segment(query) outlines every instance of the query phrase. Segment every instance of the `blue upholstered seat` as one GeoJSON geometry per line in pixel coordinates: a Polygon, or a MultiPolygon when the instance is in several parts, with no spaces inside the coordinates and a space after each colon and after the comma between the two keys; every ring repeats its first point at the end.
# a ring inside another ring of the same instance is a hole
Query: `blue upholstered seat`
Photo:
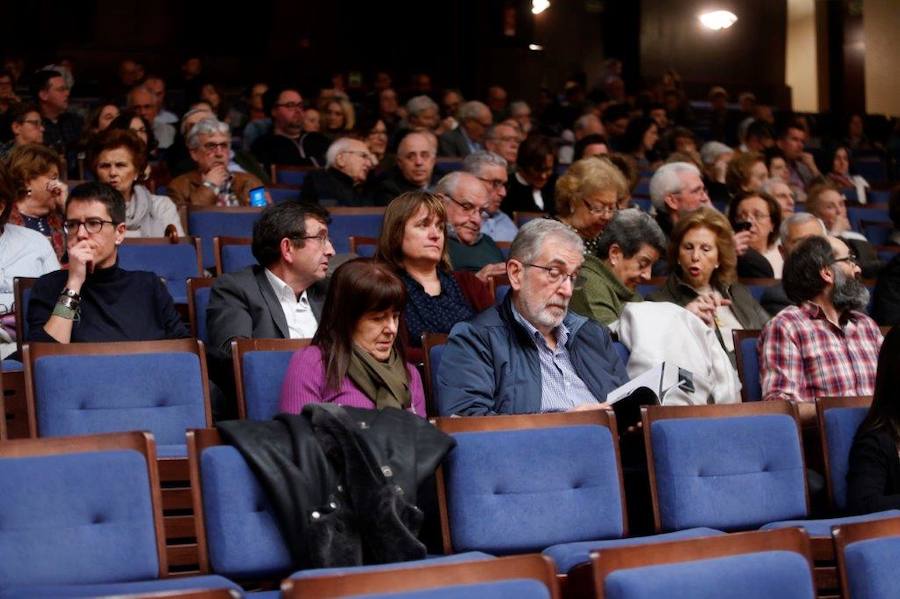
{"type": "Polygon", "coordinates": [[[295,351],[256,351],[248,352],[243,355],[243,374],[244,396],[247,412],[247,417],[252,420],[269,420],[277,414],[282,383],[291,358],[295,351]]]}
{"type": "Polygon", "coordinates": [[[157,442],[160,456],[185,455],[184,442],[185,429],[206,427],[205,397],[203,393],[201,367],[196,353],[161,353],[108,355],[53,355],[41,357],[35,361],[33,373],[37,422],[40,436],[60,436],[134,430],[146,430],[152,432],[157,442]],[[96,381],[103,381],[103,392],[99,392],[96,381]]]}
{"type": "Polygon", "coordinates": [[[23,369],[23,365],[20,361],[8,359],[3,359],[0,363],[0,368],[2,368],[2,372],[21,372],[23,369]]]}
{"type": "Polygon", "coordinates": [[[206,313],[210,297],[211,287],[197,287],[193,293],[193,298],[195,309],[197,338],[208,344],[207,320],[206,313]]]}
{"type": "Polygon", "coordinates": [[[252,247],[249,245],[225,245],[221,248],[222,268],[223,273],[229,273],[241,270],[248,266],[258,264],[252,253],[252,247]]]}
{"type": "Polygon", "coordinates": [[[164,279],[167,287],[175,303],[186,304],[187,300],[186,280],[191,277],[195,277],[203,275],[198,266],[196,247],[192,244],[182,243],[175,244],[167,243],[149,245],[139,244],[131,244],[126,241],[118,249],[119,266],[125,270],[138,271],[149,271],[164,279]]]}
{"type": "Polygon", "coordinates": [[[383,210],[361,211],[361,209],[352,209],[348,212],[344,212],[339,207],[331,210],[331,222],[329,226],[329,235],[336,253],[346,253],[350,252],[349,243],[349,236],[379,237],[383,220],[383,210]]]}
{"type": "Polygon", "coordinates": [[[849,544],[845,549],[844,560],[848,585],[852,599],[881,599],[896,596],[900,587],[900,570],[897,566],[900,562],[900,536],[891,536],[864,540],[849,544]]]}
{"type": "Polygon", "coordinates": [[[230,209],[223,208],[211,210],[191,210],[188,217],[188,226],[190,234],[201,238],[203,255],[203,267],[209,269],[215,267],[215,259],[212,239],[216,236],[243,237],[251,237],[254,222],[259,218],[261,210],[239,209],[230,209]]]}
{"type": "Polygon", "coordinates": [[[888,510],[862,515],[820,519],[801,519],[770,522],[760,528],[764,530],[770,530],[795,527],[804,529],[812,537],[830,537],[834,526],[864,522],[888,518],[900,517],[900,510],[888,510]]]}
{"type": "Polygon", "coordinates": [[[824,432],[827,442],[829,474],[831,482],[835,507],[840,510],[845,510],[847,503],[847,483],[846,478],[849,467],[849,457],[856,431],[868,411],[868,407],[830,408],[824,412],[824,432]]]}
{"type": "Polygon", "coordinates": [[[740,340],[736,347],[736,352],[740,354],[742,367],[739,372],[742,385],[742,393],[744,397],[744,401],[760,401],[762,397],[759,362],[758,347],[758,337],[748,337],[740,340]]]}
{"type": "MultiPolygon", "coordinates": [[[[77,450],[49,455],[0,456],[0,596],[33,597],[91,596],[192,588],[240,588],[222,577],[211,577],[159,580],[160,571],[151,487],[146,458],[138,450],[122,448],[77,450]]],[[[45,441],[19,441],[34,447],[45,441]]]]}
{"type": "Polygon", "coordinates": [[[789,551],[771,551],[670,564],[646,566],[614,571],[607,576],[604,582],[605,598],[610,599],[658,599],[662,597],[701,599],[716,599],[726,596],[730,599],[812,599],[816,596],[808,563],[802,555],[789,551]]]}
{"type": "Polygon", "coordinates": [[[284,188],[270,187],[266,188],[272,199],[273,203],[278,204],[290,201],[300,201],[300,191],[295,188],[284,188]]]}
{"type": "Polygon", "coordinates": [[[344,597],[356,597],[368,599],[550,599],[551,595],[546,586],[535,580],[518,579],[481,583],[453,585],[440,588],[401,592],[348,595],[344,597]]]}
{"type": "Polygon", "coordinates": [[[322,576],[336,576],[365,572],[388,571],[417,566],[432,566],[446,564],[459,563],[492,558],[489,554],[475,551],[448,555],[430,555],[424,560],[417,560],[413,562],[402,562],[356,567],[310,569],[296,572],[289,577],[292,579],[298,579],[322,576]]]}

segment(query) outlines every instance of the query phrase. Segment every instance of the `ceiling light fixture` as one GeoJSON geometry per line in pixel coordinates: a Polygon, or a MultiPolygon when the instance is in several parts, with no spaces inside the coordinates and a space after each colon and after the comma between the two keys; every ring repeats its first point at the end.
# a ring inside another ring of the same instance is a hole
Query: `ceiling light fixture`
{"type": "Polygon", "coordinates": [[[531,12],[536,15],[540,14],[548,8],[549,8],[550,4],[549,0],[532,0],[532,5],[531,12]]]}
{"type": "Polygon", "coordinates": [[[732,26],[739,18],[734,13],[724,10],[718,10],[701,14],[698,18],[704,27],[716,31],[726,29],[732,26]]]}
{"type": "Polygon", "coordinates": [[[529,44],[529,50],[534,51],[541,51],[544,49],[542,45],[531,43],[533,44],[529,44]]]}

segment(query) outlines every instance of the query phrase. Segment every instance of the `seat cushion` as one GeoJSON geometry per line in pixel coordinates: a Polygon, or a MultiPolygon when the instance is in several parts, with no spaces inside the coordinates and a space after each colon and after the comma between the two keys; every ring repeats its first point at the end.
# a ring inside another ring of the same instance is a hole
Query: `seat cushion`
{"type": "Polygon", "coordinates": [[[323,576],[339,575],[366,572],[393,570],[404,568],[431,566],[452,563],[456,563],[486,559],[494,559],[491,555],[480,552],[465,552],[457,554],[429,557],[423,560],[418,560],[385,564],[351,567],[325,568],[303,570],[293,573],[289,578],[296,579],[323,576]]]}
{"type": "Polygon", "coordinates": [[[886,537],[865,540],[849,544],[845,550],[845,560],[850,596],[854,599],[876,599],[895,596],[900,588],[900,569],[896,568],[900,560],[900,537],[886,537]]]}
{"type": "Polygon", "coordinates": [[[0,366],[3,372],[21,372],[23,369],[23,365],[20,361],[5,359],[0,362],[0,366]]]}
{"type": "Polygon", "coordinates": [[[83,585],[59,585],[0,587],[0,599],[11,599],[15,598],[32,599],[39,597],[69,598],[76,597],[95,597],[113,595],[141,594],[168,591],[210,589],[230,589],[243,592],[240,586],[224,577],[212,575],[147,581],[83,585]]]}
{"type": "Polygon", "coordinates": [[[658,599],[666,597],[682,597],[694,599],[718,599],[726,595],[729,599],[812,599],[816,596],[809,564],[801,554],[788,551],[771,551],[672,564],[658,565],[618,570],[608,575],[603,583],[606,599],[658,599]]]}
{"type": "Polygon", "coordinates": [[[825,519],[803,520],[793,520],[781,521],[769,523],[761,527],[761,530],[767,530],[796,527],[804,529],[810,537],[831,537],[831,527],[846,524],[850,524],[900,516],[900,510],[888,510],[862,515],[825,519]]]}
{"type": "Polygon", "coordinates": [[[555,545],[544,550],[543,554],[554,560],[558,573],[566,573],[576,566],[590,561],[589,555],[591,551],[612,548],[656,543],[725,534],[718,530],[707,528],[695,528],[669,533],[631,538],[570,543],[555,545]]]}
{"type": "Polygon", "coordinates": [[[525,599],[550,599],[551,595],[546,586],[539,581],[531,579],[512,579],[491,582],[449,586],[432,589],[402,592],[365,594],[346,596],[358,599],[525,599]]]}

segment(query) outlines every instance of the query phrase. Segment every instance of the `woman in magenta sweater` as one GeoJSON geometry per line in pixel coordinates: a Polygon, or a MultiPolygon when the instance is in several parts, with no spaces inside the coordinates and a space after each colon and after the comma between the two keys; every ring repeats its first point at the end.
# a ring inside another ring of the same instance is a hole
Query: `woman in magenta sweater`
{"type": "Polygon", "coordinates": [[[406,301],[405,287],[398,277],[385,265],[362,258],[346,262],[336,270],[331,280],[318,329],[310,346],[299,351],[292,357],[282,387],[279,407],[281,412],[298,413],[308,403],[330,403],[359,408],[380,408],[390,407],[408,410],[425,417],[425,403],[422,382],[417,369],[406,362],[402,346],[397,337],[399,319],[406,301]]]}

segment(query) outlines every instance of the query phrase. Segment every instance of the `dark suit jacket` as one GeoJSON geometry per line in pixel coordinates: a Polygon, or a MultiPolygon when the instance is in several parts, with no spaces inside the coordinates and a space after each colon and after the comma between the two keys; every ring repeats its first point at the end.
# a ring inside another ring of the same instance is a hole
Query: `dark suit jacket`
{"type": "Polygon", "coordinates": [[[460,127],[443,133],[439,138],[439,149],[438,154],[443,157],[458,157],[463,158],[467,156],[471,153],[468,142],[460,127]]]}
{"type": "Polygon", "coordinates": [[[374,195],[367,181],[359,185],[354,186],[352,178],[344,173],[334,168],[329,168],[322,171],[315,171],[308,173],[304,180],[300,198],[305,201],[316,202],[323,200],[336,200],[339,206],[374,206],[374,195]]]}
{"type": "MultiPolygon", "coordinates": [[[[408,181],[395,165],[388,173],[378,184],[374,193],[375,205],[380,206],[386,206],[395,198],[405,192],[422,190],[421,188],[408,181]]],[[[434,178],[432,174],[432,183],[434,178]]]]}
{"type": "Polygon", "coordinates": [[[531,187],[520,183],[515,175],[510,175],[507,194],[501,204],[501,209],[512,218],[514,212],[544,212],[551,215],[555,214],[555,191],[556,175],[551,176],[546,185],[542,188],[541,192],[545,208],[540,208],[535,204],[531,187]]]}
{"type": "MultiPolygon", "coordinates": [[[[288,325],[279,301],[261,266],[255,265],[237,272],[220,275],[212,288],[206,316],[209,341],[209,353],[212,360],[227,361],[231,356],[230,341],[235,338],[289,338],[288,325]]],[[[326,279],[307,289],[307,296],[316,319],[320,318],[328,283],[326,279]]]]}
{"type": "Polygon", "coordinates": [[[900,509],[900,461],[897,447],[891,435],[883,428],[857,434],[851,450],[847,476],[847,495],[848,507],[851,512],[860,514],[891,509],[900,509]]]}

